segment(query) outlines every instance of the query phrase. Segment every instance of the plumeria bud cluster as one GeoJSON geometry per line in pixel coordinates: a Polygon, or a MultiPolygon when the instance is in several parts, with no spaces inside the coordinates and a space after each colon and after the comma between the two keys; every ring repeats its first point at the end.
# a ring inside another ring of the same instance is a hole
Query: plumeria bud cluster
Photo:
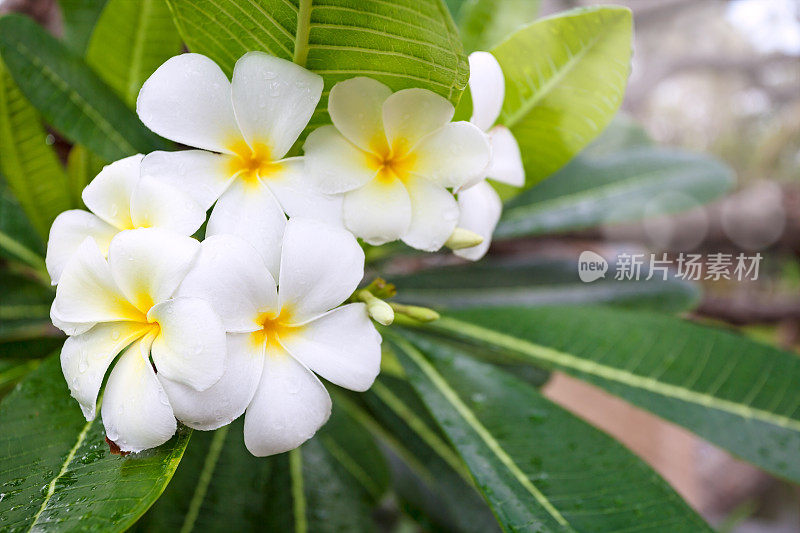
{"type": "Polygon", "coordinates": [[[293,63],[254,51],[237,61],[231,81],[208,57],[189,53],[169,59],[144,83],[136,105],[142,122],[158,134],[194,149],[132,156],[110,164],[82,191],[87,209],[62,212],[51,228],[46,264],[57,293],[50,313],[54,324],[69,335],[60,357],[67,385],[89,421],[96,416],[98,401],[107,435],[123,452],[135,452],[165,443],[181,423],[199,430],[214,430],[243,415],[245,444],[254,455],[263,456],[291,450],[312,436],[329,418],[332,400],[317,376],[354,391],[368,390],[379,372],[381,339],[371,319],[388,326],[397,312],[423,322],[439,318],[433,310],[385,302],[367,289],[357,289],[364,273],[364,253],[356,238],[375,245],[399,239],[418,249],[434,251],[445,245],[474,260],[483,255],[499,215],[499,198],[484,180],[485,176],[521,184],[520,154],[508,130],[492,126],[502,103],[502,72],[489,54],[471,56],[474,115],[471,122],[452,122],[453,106],[443,98],[423,89],[392,90],[375,80],[361,77],[339,82],[330,91],[328,110],[334,125],[318,128],[305,139],[303,157],[286,157],[317,108],[324,84],[321,77],[293,63]],[[202,242],[192,236],[206,223],[202,242]]]}

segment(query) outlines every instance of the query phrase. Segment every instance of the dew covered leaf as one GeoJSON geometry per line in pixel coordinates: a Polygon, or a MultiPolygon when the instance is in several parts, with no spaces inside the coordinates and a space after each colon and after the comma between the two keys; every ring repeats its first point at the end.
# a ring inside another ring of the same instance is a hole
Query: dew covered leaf
{"type": "Polygon", "coordinates": [[[490,365],[476,361],[453,345],[405,332],[403,339],[392,336],[391,342],[412,384],[470,470],[479,489],[492,507],[503,529],[507,531],[635,531],[649,529],[655,524],[667,531],[711,531],[699,516],[644,462],[610,437],[549,401],[526,383],[490,365]]]}
{"type": "Polygon", "coordinates": [[[160,495],[171,478],[182,456],[191,432],[183,428],[167,443],[155,449],[122,457],[110,454],[100,416],[90,423],[85,420],[76,401],[70,397],[57,354],[44,361],[0,403],[0,530],[12,532],[53,529],[66,530],[106,530],[110,524],[121,531],[132,525],[160,495]]]}

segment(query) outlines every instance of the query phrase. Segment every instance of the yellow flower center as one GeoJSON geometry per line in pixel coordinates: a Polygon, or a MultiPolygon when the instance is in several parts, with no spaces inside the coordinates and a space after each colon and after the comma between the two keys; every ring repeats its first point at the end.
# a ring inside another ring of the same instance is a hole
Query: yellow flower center
{"type": "Polygon", "coordinates": [[[264,178],[277,171],[281,168],[281,164],[274,162],[269,148],[266,144],[260,143],[254,143],[253,148],[242,139],[231,144],[229,148],[235,155],[230,158],[228,165],[228,169],[229,175],[236,175],[243,180],[249,185],[254,185],[258,183],[258,177],[264,178]]]}
{"type": "MultiPolygon", "coordinates": [[[[367,154],[367,167],[377,172],[376,179],[383,183],[388,184],[397,179],[405,183],[409,178],[416,164],[416,154],[410,151],[407,143],[401,140],[396,142],[390,147],[382,147],[367,154]]],[[[380,146],[377,142],[376,145],[380,146]]]]}
{"type": "Polygon", "coordinates": [[[300,327],[292,324],[292,313],[288,308],[284,307],[278,314],[272,311],[259,314],[256,321],[262,328],[252,333],[251,334],[251,340],[256,346],[260,346],[264,344],[277,344],[279,337],[285,339],[289,336],[295,334],[299,331],[300,327]]]}

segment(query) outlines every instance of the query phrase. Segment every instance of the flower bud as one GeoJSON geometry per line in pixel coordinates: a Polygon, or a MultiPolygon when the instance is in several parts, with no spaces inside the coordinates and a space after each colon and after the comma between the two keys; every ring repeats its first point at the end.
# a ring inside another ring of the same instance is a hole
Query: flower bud
{"type": "Polygon", "coordinates": [[[373,320],[385,326],[390,325],[394,320],[394,311],[390,305],[377,297],[367,290],[362,290],[357,293],[357,298],[365,303],[366,303],[368,313],[373,320]]]}
{"type": "Polygon", "coordinates": [[[482,243],[484,239],[481,235],[463,228],[457,227],[445,243],[445,246],[453,250],[457,250],[476,246],[482,243]]]}

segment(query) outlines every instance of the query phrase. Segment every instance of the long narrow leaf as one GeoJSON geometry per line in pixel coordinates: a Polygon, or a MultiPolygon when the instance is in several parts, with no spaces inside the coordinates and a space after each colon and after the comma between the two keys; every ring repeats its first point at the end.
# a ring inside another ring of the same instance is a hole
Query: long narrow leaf
{"type": "Polygon", "coordinates": [[[39,115],[22,94],[1,60],[0,63],[0,169],[7,183],[19,201],[27,216],[41,237],[46,240],[53,220],[61,212],[72,207],[71,198],[66,175],[52,147],[47,144],[45,131],[41,124],[39,115]]]}
{"type": "Polygon", "coordinates": [[[64,29],[63,40],[68,48],[78,55],[83,55],[87,46],[93,29],[105,5],[108,0],[58,0],[61,11],[64,29]]]}
{"type": "Polygon", "coordinates": [[[713,158],[676,149],[636,147],[599,155],[580,155],[559,171],[536,186],[512,199],[504,209],[503,216],[495,232],[496,238],[508,238],[564,232],[670,214],[687,210],[719,198],[734,185],[732,169],[713,158]]]}
{"type": "Polygon", "coordinates": [[[9,71],[22,92],[47,121],[73,142],[84,144],[94,152],[110,161],[140,152],[146,152],[169,147],[164,141],[145,128],[138,118],[91,69],[86,63],[29,18],[18,15],[6,15],[0,19],[0,51],[9,71]]]}
{"type": "MultiPolygon", "coordinates": [[[[406,380],[389,376],[381,376],[363,397],[369,413],[359,413],[358,417],[367,428],[374,432],[394,459],[392,463],[393,485],[401,500],[406,511],[422,524],[431,524],[448,531],[484,533],[498,530],[494,516],[479,494],[466,466],[441,432],[422,402],[406,380]]],[[[357,409],[337,398],[337,405],[350,409],[357,409]]]]}
{"type": "Polygon", "coordinates": [[[46,275],[44,259],[44,241],[34,228],[24,213],[17,199],[8,188],[0,175],[0,256],[22,262],[46,275]]]}
{"type": "Polygon", "coordinates": [[[310,122],[309,129],[330,122],[327,111],[327,94],[334,83],[356,76],[368,76],[383,82],[395,90],[412,87],[429,89],[457,103],[468,78],[468,65],[454,23],[441,0],[401,0],[389,2],[382,0],[335,0],[323,2],[315,0],[168,0],[183,38],[190,50],[212,57],[229,75],[236,60],[248,50],[261,50],[282,58],[294,61],[322,75],[325,81],[322,101],[310,122]]]}
{"type": "Polygon", "coordinates": [[[551,369],[557,369],[593,383],[630,402],[691,430],[707,440],[776,475],[800,482],[800,463],[796,460],[800,447],[800,358],[734,334],[688,323],[668,316],[603,308],[551,307],[536,309],[514,308],[477,309],[450,312],[448,316],[427,326],[428,331],[454,337],[515,359],[551,369]]]}
{"type": "Polygon", "coordinates": [[[405,340],[392,338],[394,345],[412,384],[469,467],[480,489],[493,508],[505,531],[611,531],[648,529],[657,524],[660,529],[672,531],[711,531],[700,517],[653,471],[638,458],[614,440],[550,402],[525,383],[484,363],[480,363],[444,343],[418,339],[413,344],[405,340]]]}
{"type": "Polygon", "coordinates": [[[187,444],[190,432],[183,430],[161,447],[123,458],[110,453],[104,438],[104,430],[99,417],[90,423],[86,421],[76,403],[69,395],[60,367],[59,359],[57,355],[47,360],[0,403],[0,487],[4,497],[0,501],[0,528],[4,531],[35,531],[56,528],[64,530],[105,530],[110,524],[122,531],[135,522],[158,497],[171,478],[187,444]]]}
{"type": "Polygon", "coordinates": [[[179,53],[181,49],[181,39],[173,22],[165,0],[109,0],[95,26],[86,54],[86,61],[116,93],[123,101],[133,108],[140,88],[146,79],[168,58],[179,53]]]}
{"type": "Polygon", "coordinates": [[[175,479],[158,502],[136,526],[144,531],[216,531],[220,530],[245,531],[368,531],[372,529],[369,508],[384,491],[388,482],[386,467],[378,450],[367,433],[357,425],[354,433],[345,413],[337,413],[315,438],[292,452],[265,458],[253,457],[244,445],[242,419],[214,432],[196,432],[175,479]]]}
{"type": "Polygon", "coordinates": [[[403,276],[390,278],[398,290],[398,300],[413,304],[442,308],[500,307],[513,305],[536,306],[600,304],[675,312],[688,310],[697,303],[699,296],[698,289],[688,282],[669,277],[665,281],[660,274],[649,280],[615,280],[611,275],[588,284],[579,280],[577,262],[523,258],[507,260],[485,260],[478,263],[427,269],[403,276]]]}
{"type": "Polygon", "coordinates": [[[632,29],[632,15],[626,7],[593,7],[570,11],[540,20],[517,32],[492,50],[503,70],[506,82],[505,98],[499,122],[510,128],[519,143],[526,172],[526,183],[528,187],[542,180],[564,165],[607,126],[621,104],[630,68],[632,29]]]}

